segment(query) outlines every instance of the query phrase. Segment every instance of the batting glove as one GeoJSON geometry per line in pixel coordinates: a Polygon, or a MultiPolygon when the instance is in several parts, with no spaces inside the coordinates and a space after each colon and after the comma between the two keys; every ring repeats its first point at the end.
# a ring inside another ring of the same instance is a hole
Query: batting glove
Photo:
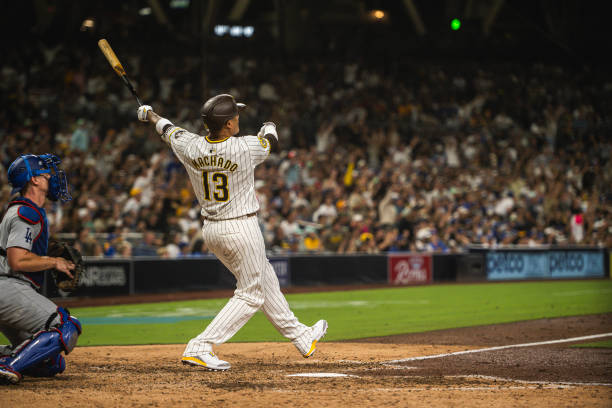
{"type": "Polygon", "coordinates": [[[149,105],[143,105],[138,108],[137,115],[139,120],[144,122],[148,122],[148,120],[147,115],[149,111],[153,111],[152,107],[149,105]]]}
{"type": "Polygon", "coordinates": [[[264,137],[270,135],[274,136],[277,141],[278,139],[278,135],[276,129],[276,125],[272,122],[264,122],[264,123],[257,135],[259,138],[264,137]]]}

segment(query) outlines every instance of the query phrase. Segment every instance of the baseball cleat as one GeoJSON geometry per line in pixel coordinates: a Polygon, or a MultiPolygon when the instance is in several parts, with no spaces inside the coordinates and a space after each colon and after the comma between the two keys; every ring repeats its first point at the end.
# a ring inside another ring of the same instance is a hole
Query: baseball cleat
{"type": "Polygon", "coordinates": [[[311,327],[312,331],[312,336],[313,334],[310,350],[302,357],[307,358],[314,354],[316,350],[316,346],[319,341],[326,333],[328,326],[327,320],[320,320],[311,327]]]}
{"type": "Polygon", "coordinates": [[[15,384],[19,383],[22,378],[22,375],[18,372],[13,370],[6,366],[2,365],[0,365],[0,384],[7,383],[11,384],[15,384]]]}
{"type": "Polygon", "coordinates": [[[214,371],[223,371],[227,370],[232,366],[228,362],[221,360],[212,352],[208,352],[197,356],[183,356],[181,360],[183,364],[187,365],[203,367],[209,370],[214,371]]]}

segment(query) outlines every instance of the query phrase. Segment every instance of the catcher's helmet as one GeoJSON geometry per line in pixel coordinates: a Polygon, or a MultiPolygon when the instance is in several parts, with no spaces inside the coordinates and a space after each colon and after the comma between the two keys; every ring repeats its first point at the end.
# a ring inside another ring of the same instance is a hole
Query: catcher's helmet
{"type": "Polygon", "coordinates": [[[220,94],[209,99],[205,102],[201,110],[202,117],[205,125],[209,131],[214,132],[221,130],[227,121],[233,118],[246,108],[246,105],[241,103],[236,103],[234,97],[228,94],[220,94]]]}
{"type": "Polygon", "coordinates": [[[9,182],[13,188],[12,192],[13,194],[21,191],[32,177],[39,176],[43,174],[50,174],[49,187],[47,197],[55,202],[58,198],[64,201],[68,201],[72,199],[69,193],[67,179],[64,172],[57,167],[61,161],[57,156],[50,154],[36,155],[30,154],[26,154],[20,156],[12,162],[8,170],[8,178],[9,182]]]}

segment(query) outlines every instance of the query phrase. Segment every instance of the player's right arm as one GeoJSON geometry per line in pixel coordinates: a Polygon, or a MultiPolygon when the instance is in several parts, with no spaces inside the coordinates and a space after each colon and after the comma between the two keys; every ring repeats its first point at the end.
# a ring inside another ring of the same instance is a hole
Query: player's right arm
{"type": "Polygon", "coordinates": [[[183,155],[185,146],[191,138],[197,136],[192,134],[184,129],[174,125],[174,124],[167,119],[162,117],[153,111],[151,106],[147,105],[143,105],[138,108],[137,115],[139,120],[145,122],[149,122],[155,126],[156,130],[161,136],[162,140],[171,147],[173,151],[179,155],[179,159],[183,155]]]}
{"type": "Polygon", "coordinates": [[[180,129],[172,124],[169,120],[162,117],[153,111],[151,106],[147,105],[143,105],[138,108],[137,115],[139,120],[145,122],[149,122],[154,125],[157,131],[162,137],[167,144],[170,144],[169,135],[168,130],[173,127],[180,129]]]}
{"type": "Polygon", "coordinates": [[[40,256],[23,248],[17,247],[9,247],[7,250],[7,261],[11,270],[19,272],[36,272],[54,268],[64,273],[72,278],[71,270],[74,269],[75,265],[63,258],[58,258],[46,256],[40,256]]]}
{"type": "MultiPolygon", "coordinates": [[[[43,271],[48,269],[55,268],[71,276],[70,270],[74,269],[74,264],[68,262],[63,258],[58,258],[46,256],[40,256],[32,252],[33,237],[38,236],[42,227],[34,218],[28,217],[29,213],[22,216],[15,216],[10,222],[9,232],[6,244],[7,262],[10,269],[16,272],[34,272],[43,271]]],[[[18,210],[18,214],[23,214],[19,211],[27,207],[22,207],[18,210]]]]}

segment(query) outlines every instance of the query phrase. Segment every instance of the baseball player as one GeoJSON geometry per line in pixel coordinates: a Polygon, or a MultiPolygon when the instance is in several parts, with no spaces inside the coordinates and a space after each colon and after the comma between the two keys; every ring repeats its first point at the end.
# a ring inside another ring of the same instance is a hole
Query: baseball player
{"type": "Polygon", "coordinates": [[[201,110],[204,123],[210,133],[204,137],[184,130],[153,112],[151,106],[141,106],[138,110],[138,118],[142,121],[150,121],[186,169],[202,210],[203,224],[202,231],[204,242],[237,279],[237,287],[233,296],[203,332],[188,343],[181,360],[185,364],[203,367],[212,370],[228,370],[231,364],[218,358],[213,352],[213,345],[227,342],[260,308],[280,333],[291,341],[304,357],[310,357],[315,351],[317,342],[325,335],[328,324],[324,319],[309,327],[299,322],[291,310],[282,292],[276,275],[266,256],[264,241],[256,217],[259,207],[254,190],[254,169],[268,157],[271,149],[278,147],[278,138],[275,126],[272,122],[264,123],[257,136],[236,137],[239,131],[239,114],[246,106],[236,102],[230,94],[220,94],[206,101],[201,110]]]}
{"type": "Polygon", "coordinates": [[[44,271],[53,268],[70,276],[75,265],[65,259],[45,256],[47,252],[49,233],[47,217],[43,207],[46,199],[67,201],[71,199],[65,174],[57,167],[61,161],[52,154],[37,155],[27,154],[17,158],[8,168],[8,178],[14,193],[20,192],[19,196],[8,204],[8,208],[0,224],[0,330],[11,342],[13,346],[0,346],[0,383],[18,383],[23,375],[42,376],[53,376],[64,371],[66,362],[61,352],[68,354],[75,346],[81,331],[81,323],[65,309],[56,305],[38,292],[42,284],[44,271]]]}

